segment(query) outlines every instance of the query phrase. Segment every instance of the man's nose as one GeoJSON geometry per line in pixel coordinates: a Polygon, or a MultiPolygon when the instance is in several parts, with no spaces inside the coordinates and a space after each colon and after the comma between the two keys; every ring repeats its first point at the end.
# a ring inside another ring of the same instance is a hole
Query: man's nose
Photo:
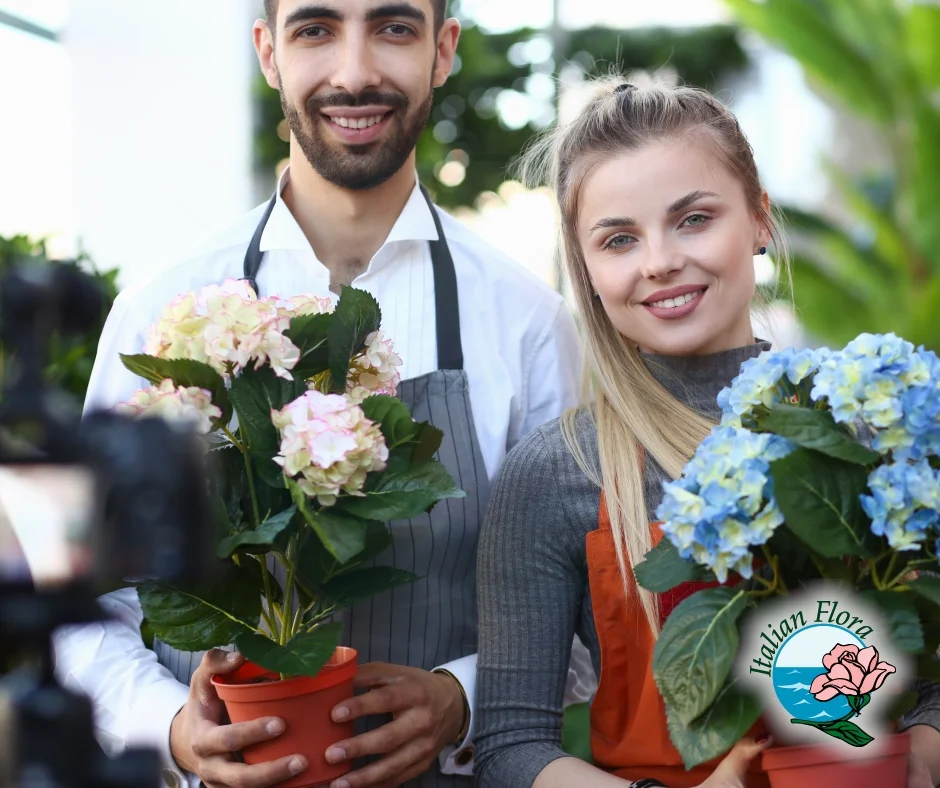
{"type": "Polygon", "coordinates": [[[377,88],[381,82],[381,77],[376,68],[375,58],[367,41],[362,36],[346,36],[340,44],[336,69],[332,77],[332,86],[356,96],[368,89],[377,88]]]}

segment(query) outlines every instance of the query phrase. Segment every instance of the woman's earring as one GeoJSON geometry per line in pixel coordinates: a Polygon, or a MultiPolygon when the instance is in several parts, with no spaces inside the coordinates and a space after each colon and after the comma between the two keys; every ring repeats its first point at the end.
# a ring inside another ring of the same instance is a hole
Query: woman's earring
{"type": "Polygon", "coordinates": [[[597,293],[594,294],[594,298],[596,301],[600,301],[601,299],[600,295],[597,293]]]}
{"type": "Polygon", "coordinates": [[[767,251],[767,247],[763,246],[759,248],[759,254],[762,256],[766,255],[768,250],[767,251]]]}

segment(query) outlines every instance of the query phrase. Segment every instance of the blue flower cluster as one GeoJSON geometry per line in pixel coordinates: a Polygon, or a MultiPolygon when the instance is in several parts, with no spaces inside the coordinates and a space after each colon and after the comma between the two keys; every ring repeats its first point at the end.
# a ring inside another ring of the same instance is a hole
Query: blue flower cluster
{"type": "Polygon", "coordinates": [[[742,364],[740,373],[729,388],[725,388],[719,395],[718,404],[722,410],[722,425],[736,427],[749,426],[756,410],[762,406],[768,408],[780,403],[807,404],[809,399],[809,390],[802,391],[800,385],[814,374],[823,360],[828,357],[830,351],[824,348],[819,350],[807,349],[800,350],[788,349],[777,351],[766,351],[756,358],[750,359],[742,364]]]}
{"type": "Polygon", "coordinates": [[[773,487],[769,463],[794,451],[794,444],[776,435],[753,433],[745,429],[720,425],[703,441],[677,481],[665,484],[665,496],[656,513],[666,535],[684,559],[691,559],[712,570],[722,583],[732,571],[748,579],[752,574],[751,547],[764,544],[783,521],[783,517],[773,497],[773,487]]]}
{"type": "Polygon", "coordinates": [[[861,504],[866,513],[872,520],[872,531],[879,536],[884,536],[891,547],[899,551],[918,550],[928,537],[930,531],[940,526],[940,471],[934,470],[926,459],[911,463],[906,461],[882,465],[871,473],[868,482],[871,495],[861,495],[861,504]]]}
{"type": "Polygon", "coordinates": [[[892,453],[894,461],[909,460],[915,461],[940,453],[940,360],[935,353],[919,348],[893,334],[881,335],[862,334],[840,351],[832,354],[822,362],[815,378],[811,396],[817,401],[825,399],[837,422],[851,423],[859,419],[874,429],[873,449],[883,454],[892,453]]]}

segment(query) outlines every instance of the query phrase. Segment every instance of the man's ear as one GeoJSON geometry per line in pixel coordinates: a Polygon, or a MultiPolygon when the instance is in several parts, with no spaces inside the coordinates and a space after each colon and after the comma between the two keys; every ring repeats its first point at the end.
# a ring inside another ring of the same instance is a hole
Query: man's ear
{"type": "Polygon", "coordinates": [[[255,22],[253,29],[253,39],[260,66],[268,85],[275,90],[280,89],[280,80],[275,61],[274,32],[265,20],[260,19],[255,22]]]}
{"type": "Polygon", "coordinates": [[[444,21],[437,39],[437,54],[433,79],[433,88],[439,88],[446,82],[453,70],[461,28],[460,22],[453,17],[444,21]]]}

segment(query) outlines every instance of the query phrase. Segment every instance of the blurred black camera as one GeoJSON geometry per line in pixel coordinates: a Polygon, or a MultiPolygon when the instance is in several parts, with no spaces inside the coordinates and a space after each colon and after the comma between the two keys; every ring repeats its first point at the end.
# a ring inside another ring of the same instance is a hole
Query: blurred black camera
{"type": "Polygon", "coordinates": [[[79,405],[44,380],[44,368],[52,338],[86,330],[100,318],[103,301],[95,281],[74,266],[32,263],[9,270],[0,281],[0,335],[3,345],[3,386],[0,395],[0,675],[0,770],[0,788],[146,788],[160,784],[159,756],[148,751],[129,751],[115,759],[105,758],[94,738],[91,702],[56,684],[51,636],[57,628],[102,620],[97,595],[137,580],[207,581],[211,562],[209,506],[203,449],[197,436],[182,432],[157,419],[132,420],[109,412],[91,413],[81,420],[79,405]]]}

